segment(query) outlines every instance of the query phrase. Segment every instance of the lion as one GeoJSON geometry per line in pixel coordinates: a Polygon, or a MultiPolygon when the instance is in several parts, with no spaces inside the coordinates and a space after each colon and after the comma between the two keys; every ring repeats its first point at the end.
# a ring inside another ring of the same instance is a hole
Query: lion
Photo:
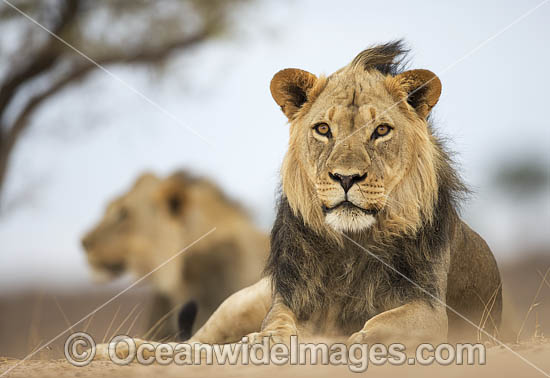
{"type": "MultiPolygon", "coordinates": [[[[111,202],[100,222],[81,239],[93,273],[103,279],[113,279],[126,271],[139,278],[153,272],[148,278],[156,294],[150,321],[152,325],[177,306],[185,304],[179,317],[180,338],[187,339],[192,334],[193,322],[196,316],[195,329],[201,326],[224,299],[235,292],[258,281],[268,252],[268,236],[256,228],[245,210],[235,202],[231,200],[215,185],[207,179],[195,177],[187,172],[180,171],[166,178],[162,178],[150,173],[142,174],[129,191],[111,202]],[[160,269],[154,270],[184,249],[184,251],[160,269]],[[201,237],[215,227],[215,231],[202,238],[201,237]]],[[[158,337],[173,336],[178,330],[174,317],[158,333],[158,337]]]]}
{"type": "Polygon", "coordinates": [[[288,343],[290,336],[296,335],[302,339],[342,339],[349,343],[399,343],[409,346],[458,340],[476,341],[480,335],[490,338],[499,327],[502,309],[501,279],[495,258],[485,241],[459,217],[459,204],[469,193],[455,168],[441,138],[437,136],[430,115],[441,94],[441,82],[435,74],[425,69],[404,70],[403,63],[407,52],[400,40],[368,48],[357,55],[352,62],[329,76],[320,76],[298,69],[285,69],[275,74],[270,85],[272,96],[290,123],[289,145],[281,169],[282,188],[275,222],[271,233],[270,254],[261,280],[229,297],[189,341],[208,344],[239,342],[245,334],[252,343],[264,341],[288,343]]]}
{"type": "Polygon", "coordinates": [[[487,338],[498,332],[502,310],[501,278],[494,256],[485,241],[460,218],[458,208],[468,192],[454,167],[442,139],[437,136],[430,114],[441,94],[441,81],[434,73],[423,69],[403,70],[403,63],[407,52],[401,40],[365,49],[351,63],[326,78],[298,69],[284,69],[273,77],[270,87],[273,98],[290,122],[289,146],[282,165],[282,188],[277,215],[271,234],[270,252],[263,280],[227,299],[191,340],[212,343],[235,341],[248,332],[252,341],[268,336],[273,340],[284,342],[290,335],[334,337],[345,337],[349,343],[403,343],[407,345],[487,338]],[[248,319],[241,330],[227,324],[241,324],[237,318],[248,319]]]}

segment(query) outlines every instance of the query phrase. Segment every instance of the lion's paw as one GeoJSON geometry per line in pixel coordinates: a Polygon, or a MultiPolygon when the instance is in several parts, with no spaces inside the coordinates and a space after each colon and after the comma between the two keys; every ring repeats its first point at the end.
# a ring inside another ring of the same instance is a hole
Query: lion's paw
{"type": "MultiPolygon", "coordinates": [[[[136,349],[137,348],[146,341],[136,338],[127,341],[121,341],[117,342],[115,352],[117,358],[121,360],[126,359],[129,355],[131,349],[133,349],[134,344],[136,349]]],[[[94,360],[112,360],[109,350],[111,343],[103,343],[97,345],[94,360]]]]}
{"type": "Polygon", "coordinates": [[[290,344],[290,338],[291,334],[284,332],[269,330],[264,331],[251,333],[246,336],[248,339],[248,344],[263,344],[264,340],[268,339],[269,345],[272,346],[275,344],[290,344]]]}
{"type": "Polygon", "coordinates": [[[369,342],[368,339],[368,335],[366,331],[361,330],[361,331],[356,332],[354,333],[348,338],[346,343],[349,345],[356,344],[365,344],[369,342]]]}
{"type": "Polygon", "coordinates": [[[373,327],[366,327],[359,331],[352,334],[347,341],[347,345],[358,344],[367,344],[371,346],[375,344],[382,344],[388,347],[393,344],[400,344],[406,347],[407,350],[413,350],[421,343],[431,341],[431,335],[420,332],[406,332],[395,327],[375,326],[373,327]]]}
{"type": "Polygon", "coordinates": [[[393,332],[385,327],[368,327],[354,333],[348,338],[347,343],[348,345],[355,344],[371,344],[369,345],[380,343],[388,345],[396,342],[400,342],[400,336],[397,332],[393,332]]]}
{"type": "Polygon", "coordinates": [[[94,358],[94,360],[100,360],[104,361],[105,360],[109,360],[108,344],[100,344],[96,346],[96,350],[94,358]]]}

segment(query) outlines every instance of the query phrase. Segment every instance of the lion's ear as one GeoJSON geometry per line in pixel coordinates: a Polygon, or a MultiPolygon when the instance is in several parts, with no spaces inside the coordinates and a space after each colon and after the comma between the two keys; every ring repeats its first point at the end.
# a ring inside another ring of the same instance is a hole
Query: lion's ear
{"type": "Polygon", "coordinates": [[[270,84],[270,88],[272,96],[283,112],[291,120],[295,114],[308,99],[308,93],[317,81],[317,77],[309,72],[298,69],[289,68],[282,70],[275,74],[270,84]]]}
{"type": "Polygon", "coordinates": [[[172,216],[176,217],[180,216],[183,212],[185,207],[187,194],[185,186],[185,183],[180,180],[175,176],[171,176],[162,183],[160,188],[158,194],[161,204],[172,216]]]}
{"type": "Polygon", "coordinates": [[[404,72],[395,76],[394,79],[396,83],[406,94],[408,104],[412,106],[421,118],[426,118],[439,99],[442,87],[439,79],[432,71],[421,69],[417,69],[404,72]]]}

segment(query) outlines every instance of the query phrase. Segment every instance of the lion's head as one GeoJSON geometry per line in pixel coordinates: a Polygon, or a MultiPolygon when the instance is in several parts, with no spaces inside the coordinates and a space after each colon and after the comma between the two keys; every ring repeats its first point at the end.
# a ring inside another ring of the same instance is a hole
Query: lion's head
{"type": "Polygon", "coordinates": [[[278,72],[271,81],[271,94],[290,122],[289,148],[282,167],[282,180],[283,190],[293,211],[301,216],[308,225],[318,232],[331,233],[337,237],[338,232],[359,232],[370,230],[375,234],[413,234],[423,222],[430,219],[437,199],[437,175],[440,151],[426,119],[441,94],[441,83],[435,74],[426,70],[400,71],[402,56],[405,52],[400,42],[394,42],[364,50],[348,65],[327,77],[318,77],[300,69],[286,69],[278,72]]]}
{"type": "MultiPolygon", "coordinates": [[[[108,206],[103,217],[97,225],[82,238],[88,261],[95,275],[102,279],[115,277],[126,271],[139,275],[147,274],[175,254],[182,248],[195,241],[217,224],[220,218],[241,211],[238,206],[226,198],[216,186],[207,180],[193,177],[185,172],[179,172],[167,178],[160,178],[152,174],[144,174],[137,180],[129,191],[111,202],[108,206]]],[[[162,276],[179,277],[179,272],[173,275],[167,274],[166,269],[181,269],[177,264],[170,264],[162,269],[162,276]]],[[[215,242],[212,237],[206,243],[215,242]]]]}

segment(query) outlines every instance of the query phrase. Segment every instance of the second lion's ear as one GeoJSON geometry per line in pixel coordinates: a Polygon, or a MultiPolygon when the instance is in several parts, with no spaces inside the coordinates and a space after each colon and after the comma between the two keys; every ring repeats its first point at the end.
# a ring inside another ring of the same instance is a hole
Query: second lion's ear
{"type": "Polygon", "coordinates": [[[185,183],[177,178],[179,177],[171,176],[162,183],[158,194],[161,206],[167,210],[169,214],[175,217],[179,217],[183,213],[186,203],[187,191],[186,193],[185,183]]]}
{"type": "Polygon", "coordinates": [[[173,216],[177,216],[181,215],[183,209],[184,203],[184,197],[182,193],[178,192],[173,192],[175,193],[171,193],[167,199],[167,206],[169,211],[173,216]]]}
{"type": "Polygon", "coordinates": [[[275,74],[271,82],[270,88],[272,96],[288,119],[292,119],[296,113],[304,103],[308,101],[308,93],[317,81],[317,77],[309,72],[298,69],[289,68],[282,70],[275,74]]]}

